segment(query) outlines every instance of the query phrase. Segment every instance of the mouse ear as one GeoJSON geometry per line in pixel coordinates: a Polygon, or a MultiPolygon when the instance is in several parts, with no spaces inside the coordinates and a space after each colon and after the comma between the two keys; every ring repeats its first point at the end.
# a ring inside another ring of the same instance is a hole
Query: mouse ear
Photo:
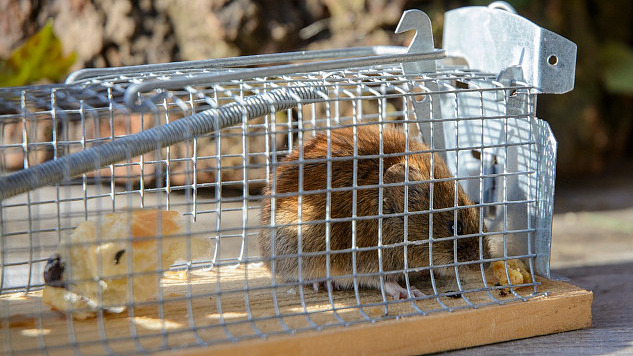
{"type": "MultiPolygon", "coordinates": [[[[408,210],[412,210],[411,202],[421,198],[424,201],[428,201],[428,183],[408,183],[408,195],[405,198],[405,184],[401,184],[383,188],[383,211],[386,213],[399,213],[404,212],[405,199],[408,199],[408,210]]],[[[383,178],[383,184],[404,183],[407,176],[407,170],[404,163],[398,163],[388,168],[385,172],[383,178]]],[[[425,180],[421,172],[416,168],[410,165],[408,168],[408,181],[411,182],[425,180]]]]}
{"type": "MultiPolygon", "coordinates": [[[[388,168],[385,172],[383,178],[383,182],[387,184],[391,183],[395,183],[404,182],[407,175],[407,171],[406,167],[404,163],[397,163],[388,168]]],[[[423,180],[421,173],[416,167],[409,165],[408,170],[408,181],[414,181],[423,180]]]]}

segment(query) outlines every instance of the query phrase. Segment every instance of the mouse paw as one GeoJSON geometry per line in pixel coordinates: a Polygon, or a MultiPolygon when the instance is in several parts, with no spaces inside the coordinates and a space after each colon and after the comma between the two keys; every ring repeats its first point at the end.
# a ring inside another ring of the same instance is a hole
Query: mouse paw
{"type": "Polygon", "coordinates": [[[328,289],[328,285],[330,285],[331,289],[334,291],[339,291],[343,289],[337,284],[337,283],[330,280],[326,281],[316,282],[309,284],[305,285],[308,286],[312,286],[312,287],[315,292],[320,292],[318,291],[322,288],[327,291],[328,289]]]}
{"type": "MultiPolygon", "coordinates": [[[[409,297],[409,294],[406,288],[401,287],[397,282],[385,282],[384,286],[385,292],[394,298],[394,300],[405,299],[409,297]]],[[[426,295],[416,288],[412,286],[410,287],[411,295],[414,297],[422,297],[426,295]]]]}

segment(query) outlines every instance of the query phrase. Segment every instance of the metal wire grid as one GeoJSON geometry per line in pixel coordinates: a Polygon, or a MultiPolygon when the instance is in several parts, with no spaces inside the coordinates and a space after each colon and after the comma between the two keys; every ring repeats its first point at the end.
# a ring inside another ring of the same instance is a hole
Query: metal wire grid
{"type": "MultiPolygon", "coordinates": [[[[189,141],[179,147],[168,147],[71,181],[33,191],[1,201],[0,220],[2,227],[2,276],[0,287],[2,294],[33,291],[42,288],[41,274],[44,264],[60,239],[85,219],[96,219],[101,213],[136,207],[156,207],[180,211],[196,223],[207,222],[202,231],[187,230],[188,234],[207,234],[214,244],[213,253],[208,260],[176,265],[172,269],[210,269],[217,272],[215,291],[197,294],[191,290],[183,302],[216,296],[219,319],[216,323],[199,324],[190,317],[188,327],[175,331],[166,330],[164,324],[160,333],[141,335],[131,325],[129,337],[113,338],[104,333],[107,320],[101,311],[96,318],[102,334],[92,341],[68,340],[75,350],[98,340],[106,350],[116,341],[133,340],[139,350],[167,349],[166,337],[171,333],[191,332],[198,335],[206,329],[223,329],[224,338],[208,339],[197,335],[195,343],[204,345],[361,322],[369,322],[396,317],[387,313],[387,306],[404,302],[388,300],[383,293],[379,300],[371,300],[356,288],[353,304],[340,306],[335,303],[337,290],[327,289],[326,305],[316,309],[308,307],[303,283],[275,281],[263,286],[249,285],[249,271],[263,261],[253,243],[261,227],[257,217],[262,197],[258,190],[268,182],[276,182],[274,168],[290,151],[318,133],[345,126],[380,125],[398,126],[413,137],[419,135],[411,102],[438,100],[430,94],[441,95],[441,100],[454,108],[451,112],[443,109],[440,124],[464,125],[468,121],[482,126],[479,144],[458,146],[430,149],[439,154],[480,152],[481,158],[492,152],[521,149],[527,152],[527,169],[508,171],[506,165],[500,170],[486,171],[485,160],[481,159],[478,173],[470,178],[459,174],[459,155],[450,167],[456,175],[455,184],[477,186],[474,208],[495,209],[501,223],[489,228],[489,235],[502,236],[502,253],[495,259],[524,258],[532,262],[536,255],[532,240],[537,228],[529,217],[526,225],[514,229],[506,218],[513,206],[520,206],[528,214],[546,209],[534,192],[541,174],[537,156],[542,150],[533,130],[540,130],[535,115],[535,94],[532,87],[524,85],[505,86],[494,81],[496,75],[452,68],[419,77],[404,76],[398,67],[380,67],[236,81],[159,92],[162,99],[151,113],[131,114],[119,103],[124,90],[135,78],[93,79],[81,86],[4,89],[0,95],[7,110],[0,115],[1,153],[0,167],[3,175],[16,168],[9,165],[9,155],[22,154],[24,169],[37,159],[37,153],[44,152],[52,159],[152,126],[175,120],[187,115],[278,88],[317,86],[324,88],[321,101],[290,109],[189,141]],[[484,186],[491,181],[505,187],[511,178],[531,181],[527,195],[518,199],[507,197],[507,188],[500,189],[501,200],[486,199],[484,186]],[[222,315],[221,295],[241,294],[246,316],[235,320],[222,315]],[[274,295],[269,315],[253,315],[249,295],[258,291],[269,291],[274,295]],[[484,137],[484,120],[498,120],[505,127],[506,141],[490,145],[484,137]],[[276,301],[283,288],[296,288],[299,292],[299,311],[288,313],[276,301]],[[243,284],[233,288],[223,285],[220,270],[236,266],[243,268],[243,284]],[[519,111],[490,114],[484,104],[492,98],[505,107],[512,107],[512,101],[521,97],[525,104],[519,111]],[[512,235],[527,236],[528,247],[525,253],[513,254],[506,241],[512,235]],[[507,135],[516,120],[527,123],[527,132],[510,142],[507,135]],[[475,105],[476,116],[463,108],[462,94],[480,103],[475,105]],[[352,309],[363,315],[359,321],[345,320],[340,313],[352,309]],[[337,321],[320,324],[314,316],[331,311],[337,321]],[[285,319],[298,316],[308,321],[305,327],[292,327],[285,319]],[[276,331],[263,330],[257,323],[271,320],[280,322],[276,331]],[[250,324],[250,333],[231,333],[231,326],[250,324]],[[163,337],[161,346],[149,346],[141,338],[163,337]],[[123,134],[115,132],[118,117],[125,117],[126,129],[123,134]],[[385,313],[377,316],[366,312],[368,307],[384,307],[385,313]],[[50,138],[37,137],[43,126],[51,130],[50,138]],[[73,121],[77,121],[79,136],[73,137],[73,121]],[[440,91],[430,92],[428,83],[434,84],[440,91]],[[203,146],[215,146],[214,152],[205,152],[203,146]],[[232,152],[222,151],[229,146],[238,150],[232,152]],[[140,127],[133,127],[133,118],[140,122],[140,127]],[[10,135],[17,128],[21,135],[10,135]],[[176,184],[173,177],[184,177],[176,184]],[[258,147],[254,140],[264,140],[258,147]]],[[[526,294],[511,290],[512,298],[500,299],[493,293],[500,287],[486,286],[481,280],[476,287],[457,286],[457,291],[442,290],[433,282],[431,300],[438,302],[434,308],[422,309],[410,300],[411,311],[406,315],[505,303],[537,296],[537,282],[529,284],[533,292],[526,294]],[[456,295],[465,302],[461,307],[449,307],[441,298],[456,295]],[[484,291],[488,297],[485,301],[470,301],[469,293],[484,291]]],[[[50,350],[44,338],[39,338],[36,350],[50,350]]],[[[170,298],[163,296],[152,304],[160,306],[170,298]]],[[[43,306],[33,314],[42,323],[43,306]]],[[[71,336],[75,334],[72,318],[67,318],[71,336]]],[[[52,345],[63,349],[69,345],[52,345]]]]}

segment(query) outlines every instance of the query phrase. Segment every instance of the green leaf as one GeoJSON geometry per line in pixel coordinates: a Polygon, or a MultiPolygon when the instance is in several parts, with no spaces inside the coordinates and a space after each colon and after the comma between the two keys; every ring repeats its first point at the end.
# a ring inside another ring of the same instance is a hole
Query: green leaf
{"type": "Polygon", "coordinates": [[[609,42],[601,47],[600,56],[600,60],[602,68],[603,80],[607,90],[613,94],[633,95],[633,49],[629,46],[623,43],[617,42],[609,42]]]}
{"type": "Polygon", "coordinates": [[[16,86],[27,85],[45,79],[54,82],[60,82],[65,77],[76,58],[76,54],[72,53],[65,57],[63,56],[62,45],[53,32],[52,20],[49,20],[45,26],[37,33],[31,37],[11,54],[8,59],[0,59],[0,86],[16,86]]]}

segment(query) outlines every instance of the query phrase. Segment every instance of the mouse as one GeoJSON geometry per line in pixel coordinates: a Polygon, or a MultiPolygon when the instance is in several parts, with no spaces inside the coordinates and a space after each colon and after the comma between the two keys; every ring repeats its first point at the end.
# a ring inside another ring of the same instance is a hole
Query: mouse
{"type": "Polygon", "coordinates": [[[317,292],[321,285],[339,290],[357,287],[382,290],[395,299],[426,296],[423,292],[407,283],[409,289],[402,286],[407,273],[413,277],[430,276],[459,278],[463,274],[477,272],[488,267],[485,261],[490,255],[485,224],[478,207],[467,196],[441,157],[413,135],[409,137],[399,127],[372,125],[326,129],[296,147],[284,158],[276,163],[263,194],[261,216],[262,229],[257,237],[265,266],[280,280],[312,285],[317,292]]]}

